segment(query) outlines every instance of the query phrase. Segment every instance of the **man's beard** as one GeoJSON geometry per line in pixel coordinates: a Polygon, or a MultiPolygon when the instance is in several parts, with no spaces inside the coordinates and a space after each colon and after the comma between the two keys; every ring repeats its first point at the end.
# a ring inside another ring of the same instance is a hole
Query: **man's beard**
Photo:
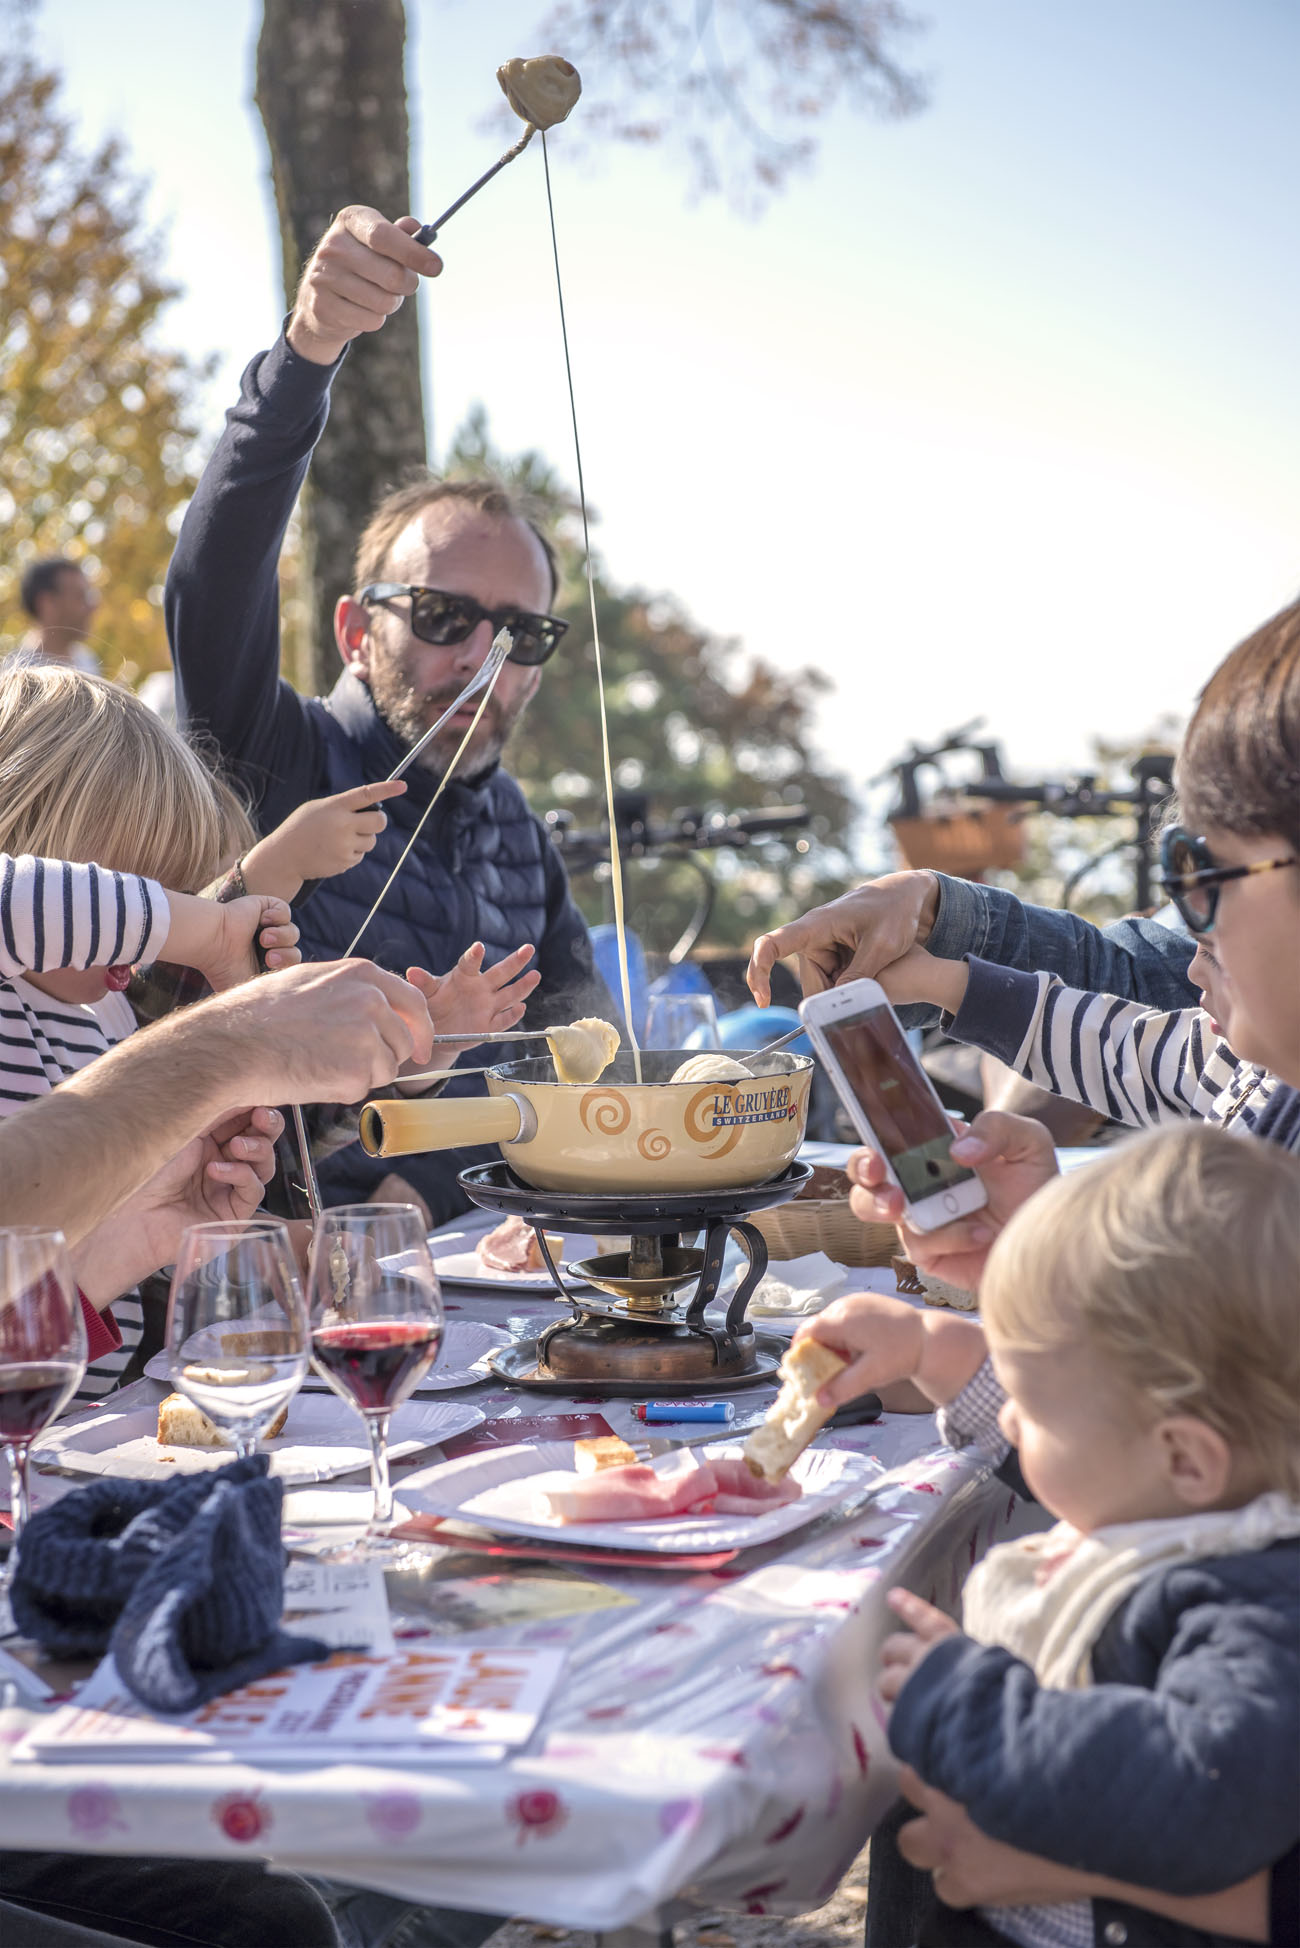
{"type": "MultiPolygon", "coordinates": [[[[372,664],[369,685],[376,710],[386,725],[409,749],[455,700],[465,686],[462,682],[429,694],[413,685],[401,664],[384,659],[372,664]]],[[[472,738],[458,767],[459,774],[473,777],[497,761],[527,702],[524,697],[509,715],[494,694],[488,698],[472,738]]],[[[465,736],[465,728],[449,726],[421,754],[415,764],[434,778],[442,778],[465,736]]],[[[476,708],[480,698],[471,698],[469,708],[476,708]]]]}

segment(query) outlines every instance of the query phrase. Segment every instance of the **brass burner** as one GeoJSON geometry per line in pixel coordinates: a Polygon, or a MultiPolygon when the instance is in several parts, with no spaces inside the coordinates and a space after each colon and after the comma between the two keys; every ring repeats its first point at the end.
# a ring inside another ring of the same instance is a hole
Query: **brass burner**
{"type": "Polygon", "coordinates": [[[705,1261],[702,1251],[671,1246],[656,1249],[653,1258],[634,1249],[639,1245],[661,1246],[659,1238],[633,1239],[633,1252],[608,1254],[578,1262],[569,1269],[602,1292],[625,1300],[630,1308],[654,1312],[669,1309],[675,1292],[699,1279],[705,1261]]]}

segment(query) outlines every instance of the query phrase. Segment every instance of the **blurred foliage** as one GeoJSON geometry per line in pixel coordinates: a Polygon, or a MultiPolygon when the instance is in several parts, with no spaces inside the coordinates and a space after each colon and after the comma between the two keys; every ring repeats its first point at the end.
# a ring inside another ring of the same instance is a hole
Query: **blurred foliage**
{"type": "MultiPolygon", "coordinates": [[[[832,687],[820,670],[780,671],[694,624],[674,597],[614,587],[596,559],[594,573],[615,788],[648,793],[651,823],[665,823],[681,808],[724,813],[804,803],[815,816],[807,833],[745,849],[700,854],[718,884],[718,900],[706,937],[709,946],[741,946],[758,932],[844,890],[859,878],[846,848],[858,809],[844,780],[825,766],[814,746],[815,703],[832,687]]],[[[571,624],[509,749],[508,760],[536,812],[563,808],[583,830],[604,825],[605,809],[594,643],[575,498],[551,466],[534,451],[510,458],[492,450],[485,412],[477,406],[455,436],[444,469],[449,475],[493,474],[511,484],[558,541],[564,580],[557,609],[571,624]]],[[[666,951],[691,914],[699,881],[690,866],[632,864],[628,870],[629,917],[651,951],[666,951]]],[[[574,893],[591,921],[606,919],[606,880],[580,873],[574,893]]]]}
{"type": "Polygon", "coordinates": [[[756,211],[817,153],[811,125],[841,103],[896,119],[925,107],[924,82],[899,64],[896,46],[924,24],[892,0],[559,0],[541,21],[536,45],[558,48],[581,70],[586,86],[581,113],[565,131],[566,149],[580,153],[611,139],[675,149],[684,157],[695,195],[722,193],[739,209],[756,211]]]}
{"type": "Polygon", "coordinates": [[[161,242],[141,223],[142,184],[129,174],[120,144],[111,140],[92,153],[79,152],[72,127],[59,110],[59,76],[40,67],[21,46],[20,9],[0,8],[0,307],[0,642],[0,651],[12,647],[28,626],[17,599],[21,573],[33,558],[63,554],[82,563],[102,594],[92,642],[108,673],[133,680],[149,669],[168,667],[161,589],[178,521],[194,485],[195,400],[208,367],[155,344],[155,322],[177,290],[160,276],[161,242]]]}

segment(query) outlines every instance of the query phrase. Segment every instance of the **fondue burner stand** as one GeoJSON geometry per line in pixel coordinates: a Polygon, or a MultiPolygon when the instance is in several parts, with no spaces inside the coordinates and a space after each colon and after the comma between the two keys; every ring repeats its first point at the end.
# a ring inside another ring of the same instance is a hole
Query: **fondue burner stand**
{"type": "Polygon", "coordinates": [[[466,1169],[458,1179],[470,1200],[483,1208],[521,1216],[531,1224],[555,1287],[573,1308],[571,1316],[547,1327],[535,1340],[521,1341],[488,1357],[496,1377],[522,1387],[558,1393],[639,1396],[666,1389],[677,1395],[708,1395],[771,1379],[785,1350],[785,1341],[756,1333],[746,1317],[750,1299],[768,1266],[767,1245],[747,1214],[791,1199],[812,1174],[807,1164],[793,1163],[771,1182],[754,1187],[693,1193],[605,1194],[543,1191],[522,1184],[502,1161],[466,1169]],[[546,1234],[546,1226],[627,1238],[631,1250],[602,1254],[562,1268],[555,1263],[546,1234]],[[738,1238],[749,1264],[720,1325],[705,1320],[705,1310],[717,1296],[726,1245],[731,1234],[738,1238]],[[682,1233],[703,1232],[703,1249],[683,1248],[682,1233]],[[596,1288],[594,1294],[573,1289],[564,1272],[596,1288]],[[679,1296],[694,1287],[684,1304],[679,1296]]]}

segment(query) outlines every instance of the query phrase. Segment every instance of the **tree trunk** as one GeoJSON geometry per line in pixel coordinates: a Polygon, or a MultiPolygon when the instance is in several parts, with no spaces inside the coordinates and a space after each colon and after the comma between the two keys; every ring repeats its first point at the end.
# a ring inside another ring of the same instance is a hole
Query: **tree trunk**
{"type": "MultiPolygon", "coordinates": [[[[286,302],[291,305],[302,266],[336,211],[351,203],[369,205],[394,218],[410,212],[409,135],[404,69],[405,16],[402,0],[264,0],[255,96],[267,137],[281,234],[286,302]]],[[[410,302],[378,332],[356,339],[334,384],[329,422],[315,453],[302,508],[306,646],[294,674],[302,687],[328,691],[339,671],[331,618],[336,598],[351,589],[351,563],[357,539],[378,497],[426,457],[417,307],[410,302]]]]}

